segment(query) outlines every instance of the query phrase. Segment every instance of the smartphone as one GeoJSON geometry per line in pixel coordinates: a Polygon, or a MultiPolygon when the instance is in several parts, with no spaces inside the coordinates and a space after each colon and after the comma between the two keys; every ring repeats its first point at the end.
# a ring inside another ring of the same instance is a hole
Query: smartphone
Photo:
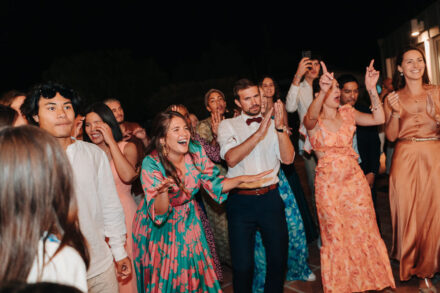
{"type": "Polygon", "coordinates": [[[378,94],[380,95],[382,91],[382,87],[381,86],[377,84],[376,87],[378,94]]]}
{"type": "Polygon", "coordinates": [[[311,58],[311,54],[312,55],[310,50],[303,50],[302,53],[302,58],[308,57],[306,58],[311,58]]]}
{"type": "MultiPolygon", "coordinates": [[[[303,50],[302,53],[302,58],[306,58],[305,57],[310,59],[312,54],[311,55],[311,51],[309,50],[303,50]]],[[[307,69],[310,70],[313,68],[311,66],[307,66],[307,69]]]]}

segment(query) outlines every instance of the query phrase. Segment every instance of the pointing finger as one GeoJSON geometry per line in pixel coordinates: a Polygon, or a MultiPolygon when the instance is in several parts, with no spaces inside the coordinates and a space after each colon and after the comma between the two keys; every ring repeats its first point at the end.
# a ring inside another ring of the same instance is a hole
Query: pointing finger
{"type": "Polygon", "coordinates": [[[321,66],[323,70],[323,73],[328,73],[327,67],[326,66],[324,62],[323,61],[319,62],[321,63],[321,66]]]}

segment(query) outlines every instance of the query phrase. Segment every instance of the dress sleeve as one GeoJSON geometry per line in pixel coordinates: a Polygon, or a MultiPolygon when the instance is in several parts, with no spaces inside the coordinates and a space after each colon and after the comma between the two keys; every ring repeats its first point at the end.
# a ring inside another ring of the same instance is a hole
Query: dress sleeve
{"type": "Polygon", "coordinates": [[[223,202],[227,199],[227,193],[222,193],[223,186],[224,176],[221,176],[219,170],[215,164],[208,158],[203,148],[199,145],[194,144],[194,152],[198,158],[198,162],[197,164],[201,171],[201,183],[206,192],[209,194],[212,199],[221,204],[223,202]]]}
{"type": "Polygon", "coordinates": [[[214,162],[216,163],[220,163],[221,162],[220,151],[220,147],[218,143],[217,143],[214,145],[210,144],[207,140],[203,138],[197,133],[194,136],[194,140],[198,141],[202,146],[209,158],[210,159],[214,162]]]}
{"type": "Polygon", "coordinates": [[[356,124],[355,121],[355,110],[351,105],[347,104],[339,108],[339,112],[343,119],[347,121],[351,124],[356,124]]]}
{"type": "Polygon", "coordinates": [[[147,213],[150,219],[157,225],[161,225],[167,221],[168,217],[172,211],[172,207],[170,203],[168,210],[163,214],[159,215],[155,213],[154,206],[155,198],[157,195],[157,191],[153,189],[158,185],[164,180],[165,176],[164,177],[165,171],[160,162],[156,159],[149,155],[143,160],[142,166],[141,181],[145,196],[146,203],[147,204],[143,206],[146,207],[145,213],[147,213]]]}

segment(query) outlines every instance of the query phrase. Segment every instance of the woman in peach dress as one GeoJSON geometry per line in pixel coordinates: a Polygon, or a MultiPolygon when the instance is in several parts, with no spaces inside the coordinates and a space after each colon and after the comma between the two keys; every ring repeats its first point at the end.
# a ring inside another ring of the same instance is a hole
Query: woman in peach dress
{"type": "Polygon", "coordinates": [[[440,184],[438,178],[440,171],[440,134],[439,87],[430,85],[426,70],[425,59],[421,51],[416,48],[406,48],[398,57],[397,61],[398,65],[393,79],[394,87],[397,91],[389,94],[385,102],[386,126],[386,137],[391,141],[397,140],[391,168],[389,189],[393,231],[393,243],[391,256],[400,261],[400,279],[404,281],[409,280],[414,275],[420,278],[420,292],[437,292],[430,280],[440,269],[440,184]]]}
{"type": "MultiPolygon", "coordinates": [[[[138,154],[135,144],[131,142],[122,141],[122,133],[112,111],[103,103],[95,103],[86,110],[84,124],[84,140],[95,144],[101,148],[107,155],[109,159],[118,195],[124,211],[127,234],[127,238],[125,248],[130,259],[133,261],[132,252],[132,225],[137,206],[131,194],[131,182],[139,175],[136,166],[138,154]]],[[[119,292],[124,293],[137,293],[136,278],[133,263],[132,264],[132,275],[125,279],[118,279],[119,288],[119,292]]]]}
{"type": "Polygon", "coordinates": [[[304,124],[308,132],[311,144],[318,158],[315,183],[316,201],[322,241],[322,247],[320,251],[322,280],[324,292],[344,293],[371,290],[380,290],[387,287],[395,287],[394,281],[386,248],[378,229],[370,189],[365,177],[357,162],[357,155],[352,147],[353,135],[357,124],[366,126],[382,124],[384,120],[384,113],[376,89],[376,84],[379,74],[374,68],[373,59],[366,71],[365,84],[370,96],[372,105],[372,114],[368,114],[359,112],[349,105],[340,107],[340,91],[333,74],[328,73],[324,63],[322,61],[323,74],[320,80],[321,91],[312,103],[304,120],[304,124]]]}

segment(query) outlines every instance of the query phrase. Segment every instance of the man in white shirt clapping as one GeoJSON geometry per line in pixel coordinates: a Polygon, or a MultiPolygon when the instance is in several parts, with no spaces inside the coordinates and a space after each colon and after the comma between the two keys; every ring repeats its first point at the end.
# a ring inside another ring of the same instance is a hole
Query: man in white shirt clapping
{"type": "Polygon", "coordinates": [[[287,257],[288,237],[283,203],[278,190],[278,174],[280,163],[289,164],[294,160],[294,149],[287,132],[287,127],[284,123],[284,111],[282,102],[278,100],[264,118],[261,114],[261,99],[258,87],[248,79],[240,79],[234,86],[235,103],[242,109],[241,115],[234,118],[223,120],[219,126],[217,138],[221,148],[220,153],[221,157],[226,160],[228,167],[227,177],[256,174],[268,170],[273,170],[270,174],[258,182],[241,186],[231,191],[226,205],[233,271],[233,282],[234,292],[252,292],[255,234],[259,228],[265,248],[267,260],[267,268],[265,286],[265,292],[283,292],[283,287],[287,257]]]}

